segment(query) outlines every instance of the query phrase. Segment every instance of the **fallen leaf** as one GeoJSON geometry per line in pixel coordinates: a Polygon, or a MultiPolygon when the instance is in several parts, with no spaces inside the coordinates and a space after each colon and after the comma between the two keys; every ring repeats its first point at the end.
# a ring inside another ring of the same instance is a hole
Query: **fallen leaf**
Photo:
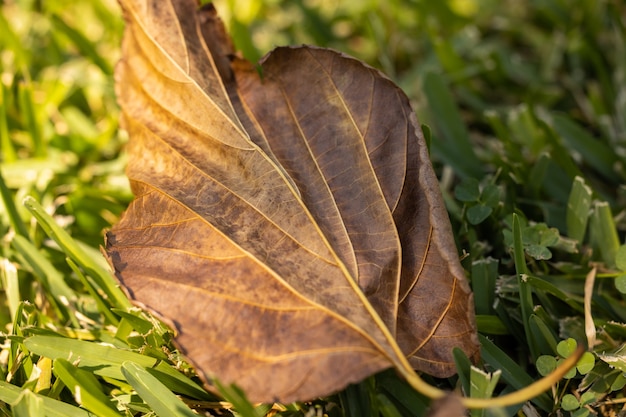
{"type": "Polygon", "coordinates": [[[117,277],[135,303],[167,319],[177,331],[176,343],[209,385],[213,377],[240,386],[253,402],[306,400],[330,394],[390,366],[411,380],[414,368],[443,378],[454,373],[452,347],[459,347],[474,359],[478,354],[472,297],[457,255],[448,218],[417,120],[405,94],[379,71],[338,52],[309,46],[278,48],[262,60],[260,72],[234,54],[226,33],[212,6],[199,7],[193,0],[149,1],[121,0],[126,22],[122,59],[116,68],[116,87],[123,114],[122,124],[129,134],[127,174],[136,197],[118,224],[107,235],[107,252],[117,277]]]}
{"type": "Polygon", "coordinates": [[[467,409],[463,406],[460,395],[450,391],[446,396],[435,401],[431,404],[426,416],[427,417],[463,417],[467,416],[467,409]]]}

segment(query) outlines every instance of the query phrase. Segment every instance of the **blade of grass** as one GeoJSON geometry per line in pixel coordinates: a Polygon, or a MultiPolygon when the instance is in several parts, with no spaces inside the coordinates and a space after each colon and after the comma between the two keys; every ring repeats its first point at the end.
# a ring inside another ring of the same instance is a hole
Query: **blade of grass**
{"type": "Polygon", "coordinates": [[[414,390],[404,381],[399,378],[392,372],[385,372],[377,376],[377,384],[380,390],[384,391],[394,403],[399,405],[404,409],[415,415],[425,415],[428,405],[428,400],[423,396],[414,390]]]}
{"type": "Polygon", "coordinates": [[[476,307],[476,314],[483,315],[488,315],[493,313],[493,306],[495,299],[495,283],[498,276],[498,269],[499,261],[492,258],[478,260],[472,263],[471,277],[471,281],[476,307]]]}
{"type": "Polygon", "coordinates": [[[36,110],[33,98],[33,91],[31,83],[20,83],[18,87],[18,94],[20,106],[20,112],[23,117],[23,122],[31,138],[32,142],[33,153],[35,157],[42,158],[47,155],[47,148],[43,142],[40,123],[38,121],[36,115],[36,110]]]}
{"type": "Polygon", "coordinates": [[[58,358],[53,361],[53,371],[58,378],[62,380],[74,396],[75,400],[84,407],[101,417],[120,417],[121,415],[117,410],[107,395],[103,392],[102,387],[94,375],[73,365],[67,360],[58,358]]]}
{"type": "Polygon", "coordinates": [[[470,371],[472,367],[472,363],[467,356],[462,350],[458,348],[453,348],[453,356],[459,379],[462,388],[465,395],[469,395],[471,387],[470,376],[470,371]]]}
{"type": "Polygon", "coordinates": [[[9,136],[8,122],[7,118],[8,94],[5,84],[0,79],[0,153],[2,156],[2,162],[7,163],[11,163],[17,160],[17,154],[9,136]]]}
{"type": "Polygon", "coordinates": [[[63,276],[41,252],[27,239],[22,236],[15,236],[11,242],[14,249],[23,257],[27,264],[32,268],[35,275],[39,278],[41,283],[47,290],[51,292],[54,297],[62,301],[64,298],[69,301],[73,300],[77,297],[72,289],[65,282],[63,276]]]}
{"type": "Polygon", "coordinates": [[[121,371],[131,386],[136,390],[139,395],[159,417],[193,417],[197,415],[184,403],[156,378],[142,367],[132,362],[124,362],[121,367],[121,371]]]}
{"type": "Polygon", "coordinates": [[[377,393],[376,397],[379,407],[380,412],[383,417],[403,417],[399,410],[398,410],[394,404],[386,395],[382,393],[377,393]]]}
{"type": "Polygon", "coordinates": [[[456,171],[461,177],[470,177],[481,178],[483,173],[483,167],[476,156],[469,138],[469,134],[456,106],[451,93],[441,76],[429,71],[424,78],[423,90],[426,96],[437,127],[443,136],[440,140],[432,140],[432,150],[456,171]]]}
{"type": "Polygon", "coordinates": [[[533,310],[532,287],[527,283],[528,274],[528,270],[526,265],[520,221],[518,215],[513,213],[513,242],[514,260],[519,290],[519,296],[522,319],[525,334],[533,361],[538,357],[538,350],[529,323],[530,316],[533,310]]]}
{"type": "Polygon", "coordinates": [[[210,400],[214,398],[188,378],[165,363],[154,358],[134,352],[92,342],[53,336],[34,335],[24,340],[24,345],[31,351],[39,355],[54,359],[60,358],[73,360],[80,359],[79,367],[92,370],[96,375],[121,380],[125,379],[120,370],[124,362],[132,362],[149,369],[169,388],[174,391],[194,398],[210,400]]]}
{"type": "Polygon", "coordinates": [[[480,333],[494,335],[503,335],[510,334],[509,330],[499,317],[495,315],[476,315],[476,320],[477,328],[480,333]]]}
{"type": "Polygon", "coordinates": [[[45,412],[42,398],[35,395],[32,391],[25,389],[19,394],[18,398],[11,406],[14,417],[45,417],[45,412]]]}
{"type": "Polygon", "coordinates": [[[585,160],[607,179],[615,183],[619,181],[614,169],[615,164],[619,161],[616,153],[602,141],[597,139],[592,136],[584,129],[568,117],[560,114],[556,114],[552,116],[552,124],[555,130],[566,142],[571,148],[583,155],[585,160]]]}
{"type": "Polygon", "coordinates": [[[66,260],[70,267],[79,278],[82,283],[98,306],[98,311],[102,313],[106,318],[109,322],[115,325],[119,325],[119,320],[112,312],[106,301],[98,291],[89,279],[82,273],[80,269],[72,259],[68,257],[66,260]]]}
{"type": "Polygon", "coordinates": [[[48,358],[43,357],[38,360],[37,365],[36,365],[39,371],[39,375],[37,378],[37,383],[35,387],[35,393],[48,393],[51,387],[52,373],[52,361],[48,358]]]}
{"type": "MultiPolygon", "coordinates": [[[[66,417],[70,416],[75,417],[97,417],[89,411],[80,408],[49,397],[36,394],[35,395],[42,400],[45,414],[46,417],[66,417]]],[[[0,401],[10,404],[14,403],[19,400],[20,395],[24,390],[21,388],[3,381],[0,381],[0,401]]]]}
{"type": "Polygon", "coordinates": [[[56,242],[69,257],[79,265],[95,280],[97,285],[103,290],[108,297],[110,303],[117,308],[124,309],[132,307],[131,303],[118,286],[109,272],[101,267],[100,263],[88,255],[84,249],[75,242],[67,232],[57,225],[53,218],[45,212],[45,211],[35,199],[29,196],[25,198],[24,204],[27,208],[37,220],[39,224],[49,237],[56,242]]]}
{"type": "Polygon", "coordinates": [[[567,230],[568,236],[582,244],[584,238],[591,209],[592,199],[593,192],[590,187],[586,185],[582,177],[577,176],[574,180],[567,205],[566,218],[567,230]]]}
{"type": "Polygon", "coordinates": [[[15,321],[17,316],[18,308],[21,302],[17,269],[8,259],[3,259],[0,263],[0,270],[4,292],[5,292],[6,301],[8,305],[12,321],[15,321]]]}
{"type": "Polygon", "coordinates": [[[564,291],[556,285],[540,277],[532,275],[527,275],[527,283],[533,288],[544,292],[552,295],[568,305],[574,310],[582,313],[584,310],[583,306],[574,298],[569,294],[564,291]]]}
{"type": "Polygon", "coordinates": [[[24,47],[23,43],[14,30],[12,26],[3,13],[0,13],[0,33],[2,33],[2,45],[4,46],[3,50],[11,50],[15,56],[15,67],[22,69],[30,68],[31,55],[32,55],[28,49],[24,47]]]}
{"type": "Polygon", "coordinates": [[[544,354],[555,354],[558,341],[552,329],[536,314],[532,314],[529,318],[529,323],[532,334],[535,336],[535,342],[538,348],[539,355],[544,354]]]}
{"type": "MultiPolygon", "coordinates": [[[[502,374],[501,378],[511,385],[514,389],[518,390],[533,383],[534,379],[529,375],[513,360],[507,355],[491,341],[485,337],[479,334],[479,338],[481,345],[481,355],[484,361],[494,369],[500,370],[502,374]]],[[[537,406],[547,412],[551,411],[553,407],[553,402],[548,394],[544,393],[530,400],[537,406]]]]}
{"type": "Polygon", "coordinates": [[[225,400],[231,403],[236,412],[243,417],[261,417],[263,416],[249,401],[246,397],[243,391],[234,385],[225,386],[217,380],[213,380],[218,390],[225,400]]]}
{"type": "Polygon", "coordinates": [[[595,248],[600,254],[602,261],[610,268],[615,267],[615,260],[620,243],[611,209],[608,203],[604,202],[595,202],[590,221],[591,240],[595,248]]]}
{"type": "Polygon", "coordinates": [[[7,186],[2,173],[2,169],[0,169],[0,196],[4,205],[4,207],[8,215],[10,223],[16,233],[17,234],[28,238],[28,231],[18,212],[14,202],[13,196],[7,186]]]}
{"type": "Polygon", "coordinates": [[[82,56],[87,57],[97,66],[98,66],[103,73],[107,75],[111,75],[113,71],[110,63],[99,54],[95,47],[96,45],[90,41],[80,32],[66,23],[63,19],[56,15],[51,15],[51,22],[58,33],[61,33],[67,37],[77,48],[82,56]]]}
{"type": "Polygon", "coordinates": [[[355,417],[377,415],[373,410],[367,385],[367,380],[360,383],[350,385],[339,394],[340,401],[346,417],[355,417]]]}
{"type": "MultiPolygon", "coordinates": [[[[498,370],[491,374],[485,372],[471,365],[470,372],[470,396],[474,398],[491,398],[494,390],[502,372],[498,370]]],[[[470,412],[471,417],[487,417],[487,409],[475,409],[470,412]]]]}

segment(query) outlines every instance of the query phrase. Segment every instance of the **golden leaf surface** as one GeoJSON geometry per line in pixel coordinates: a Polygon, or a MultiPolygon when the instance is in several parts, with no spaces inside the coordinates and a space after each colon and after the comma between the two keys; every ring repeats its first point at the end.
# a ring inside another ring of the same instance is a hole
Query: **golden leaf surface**
{"type": "Polygon", "coordinates": [[[395,367],[402,375],[411,375],[414,368],[441,377],[453,374],[452,347],[460,347],[473,359],[478,353],[472,297],[460,265],[449,222],[421,131],[407,97],[385,76],[357,60],[334,51],[308,46],[276,49],[261,61],[262,78],[250,64],[235,56],[223,26],[210,6],[199,8],[193,0],[149,1],[123,0],[126,23],[122,59],[116,68],[116,87],[123,114],[123,125],[129,134],[127,174],[136,197],[118,224],[107,234],[107,252],[117,277],[135,302],[169,320],[177,331],[176,343],[209,385],[212,377],[240,386],[252,401],[295,401],[328,395],[385,368],[395,367]]]}

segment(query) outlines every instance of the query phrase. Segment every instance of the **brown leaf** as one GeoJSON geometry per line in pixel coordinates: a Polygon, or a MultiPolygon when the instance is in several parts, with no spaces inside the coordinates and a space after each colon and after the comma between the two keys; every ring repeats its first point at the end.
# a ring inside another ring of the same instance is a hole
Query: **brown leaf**
{"type": "Polygon", "coordinates": [[[460,396],[454,392],[450,392],[445,396],[435,401],[431,404],[426,416],[427,417],[464,417],[468,415],[467,411],[463,405],[460,396]]]}
{"type": "Polygon", "coordinates": [[[235,57],[222,25],[211,7],[198,10],[193,0],[151,1],[121,0],[127,22],[122,58],[116,70],[116,86],[123,113],[123,123],[130,136],[128,175],[136,198],[107,237],[107,250],[118,279],[137,303],[170,320],[178,332],[177,343],[207,382],[215,376],[225,383],[237,383],[253,401],[300,401],[330,394],[385,368],[394,367],[403,375],[412,375],[411,366],[441,377],[454,373],[451,351],[455,345],[474,358],[478,353],[472,298],[457,256],[447,216],[419,126],[406,96],[381,73],[341,53],[313,47],[277,48],[262,61],[263,80],[249,64],[235,57]]]}

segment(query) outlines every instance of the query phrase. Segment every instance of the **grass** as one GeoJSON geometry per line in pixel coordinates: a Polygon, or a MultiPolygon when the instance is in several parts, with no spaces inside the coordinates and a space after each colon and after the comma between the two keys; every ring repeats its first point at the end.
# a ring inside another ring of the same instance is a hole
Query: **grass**
{"type": "MultiPolygon", "coordinates": [[[[486,397],[521,388],[551,370],[571,352],[576,340],[589,342],[589,351],[573,371],[546,393],[525,404],[504,410],[472,411],[472,416],[505,415],[616,415],[626,402],[626,294],[626,192],[626,60],[625,5],[619,0],[468,1],[263,1],[225,0],[217,3],[240,49],[252,60],[278,44],[312,43],[345,51],[383,70],[406,91],[431,135],[431,151],[466,270],[475,294],[476,312],[482,347],[482,363],[473,369],[461,353],[457,354],[458,378],[428,381],[447,389],[462,388],[467,396],[486,397]]],[[[407,416],[423,414],[429,403],[392,373],[386,371],[329,398],[301,404],[250,405],[235,387],[222,387],[223,398],[207,393],[171,344],[172,334],[163,324],[130,305],[111,277],[98,249],[103,241],[103,230],[113,225],[132,197],[123,173],[125,135],[118,130],[118,110],[113,92],[112,69],[118,57],[123,24],[118,6],[111,1],[5,1],[0,3],[0,150],[1,154],[0,255],[0,415],[103,416],[215,414],[253,416],[407,416]]]]}

